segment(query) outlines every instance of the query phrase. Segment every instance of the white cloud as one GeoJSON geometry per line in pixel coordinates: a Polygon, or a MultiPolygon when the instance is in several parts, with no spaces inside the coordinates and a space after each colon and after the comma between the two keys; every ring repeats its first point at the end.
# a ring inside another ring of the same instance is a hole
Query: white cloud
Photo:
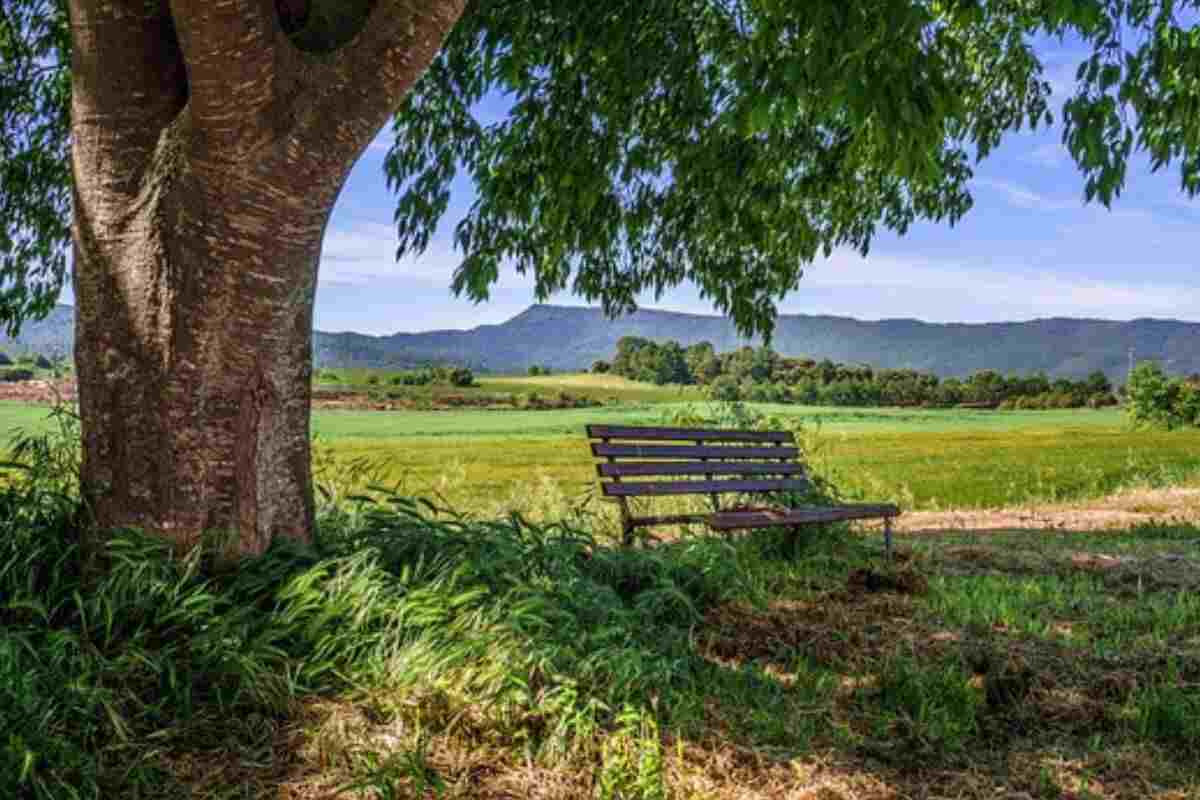
{"type": "Polygon", "coordinates": [[[914,317],[929,321],[966,322],[1028,319],[1057,316],[1127,319],[1142,317],[1168,317],[1200,320],[1200,287],[1168,283],[1138,283],[1089,277],[1079,272],[1072,274],[1031,271],[1024,266],[971,261],[952,263],[874,256],[864,259],[852,252],[839,251],[826,261],[811,266],[795,296],[786,300],[780,310],[796,310],[806,290],[833,290],[846,293],[846,307],[834,313],[863,317],[863,300],[868,300],[878,316],[914,317]]]}
{"type": "Polygon", "coordinates": [[[996,191],[1005,196],[1010,205],[1020,208],[1035,210],[1063,210],[1078,207],[1078,203],[1074,203],[1059,199],[1048,197],[1022,185],[1008,181],[985,178],[976,178],[975,183],[980,186],[996,191]]]}
{"type": "Polygon", "coordinates": [[[1050,168],[1057,168],[1069,164],[1071,160],[1066,148],[1060,143],[1049,142],[1037,146],[1023,157],[1024,162],[1050,168]]]}
{"type": "MultiPolygon", "coordinates": [[[[421,256],[408,256],[398,261],[395,257],[398,242],[395,229],[390,225],[373,222],[358,222],[347,228],[335,228],[327,232],[322,251],[319,282],[326,285],[367,286],[376,280],[404,278],[417,281],[427,286],[446,288],[451,284],[455,268],[461,263],[461,256],[448,239],[434,238],[421,256]]],[[[501,270],[497,288],[513,288],[531,286],[533,281],[511,269],[501,270]]]]}

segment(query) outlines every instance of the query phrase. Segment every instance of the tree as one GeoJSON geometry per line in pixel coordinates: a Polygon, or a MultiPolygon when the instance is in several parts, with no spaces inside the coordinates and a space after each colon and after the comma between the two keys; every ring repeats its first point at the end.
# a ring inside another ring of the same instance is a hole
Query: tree
{"type": "Polygon", "coordinates": [[[1198,46],[1172,15],[1183,3],[1097,1],[816,0],[802,4],[701,0],[619,0],[611,2],[456,0],[6,0],[0,8],[0,314],[10,329],[52,308],[72,259],[85,492],[101,526],[143,526],[188,547],[207,529],[233,531],[238,552],[259,552],[276,536],[309,537],[312,523],[309,435],[312,309],[322,237],[338,192],[354,161],[393,114],[397,136],[385,170],[397,192],[398,254],[420,254],[436,234],[457,172],[467,171],[478,198],[454,232],[463,259],[451,285],[472,299],[484,300],[502,268],[533,274],[540,297],[566,287],[614,313],[632,309],[636,296],[691,281],[746,334],[770,334],[775,302],[798,285],[805,264],[841,245],[866,251],[879,226],[903,233],[917,219],[956,221],[970,208],[971,158],[987,156],[1006,131],[1047,120],[1048,91],[1029,34],[1076,31],[1095,48],[1066,112],[1068,146],[1086,177],[1086,193],[1108,204],[1119,190],[1135,143],[1159,165],[1178,160],[1188,192],[1200,190],[1199,84],[1188,68],[1198,46]],[[513,102],[503,121],[484,121],[479,103],[500,94],[513,102]]]}
{"type": "Polygon", "coordinates": [[[1191,384],[1181,378],[1170,378],[1155,361],[1141,361],[1131,371],[1126,387],[1127,401],[1127,413],[1131,422],[1136,426],[1148,426],[1172,429],[1200,424],[1200,392],[1191,384]]]}

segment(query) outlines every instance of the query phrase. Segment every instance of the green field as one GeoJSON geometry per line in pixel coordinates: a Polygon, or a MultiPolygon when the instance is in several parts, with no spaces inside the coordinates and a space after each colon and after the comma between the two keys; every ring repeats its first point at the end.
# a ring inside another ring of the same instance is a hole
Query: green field
{"type": "MultiPolygon", "coordinates": [[[[702,535],[647,548],[616,548],[613,508],[598,503],[585,423],[664,423],[677,411],[713,412],[697,404],[627,403],[583,410],[319,411],[313,415],[320,494],[318,538],[311,548],[282,545],[238,570],[209,574],[197,559],[174,559],[165,543],[124,531],[109,542],[111,575],[88,583],[72,570],[44,569],[31,581],[26,564],[59,565],[76,558],[80,537],[51,487],[14,481],[0,515],[0,588],[8,614],[0,628],[0,729],[17,732],[0,752],[0,791],[5,796],[74,796],[62,786],[92,787],[87,796],[194,797],[435,797],[768,798],[1171,798],[1200,797],[1200,602],[1196,601],[1199,528],[1156,522],[1121,531],[1016,530],[898,534],[897,560],[884,561],[877,536],[817,529],[792,542],[771,530],[731,540],[702,535]],[[363,505],[353,496],[370,480],[399,481],[401,492],[442,499],[459,514],[428,513],[402,496],[363,505]]],[[[1124,486],[1181,484],[1200,477],[1200,431],[1133,432],[1118,411],[992,412],[758,406],[754,410],[798,419],[810,462],[852,496],[897,500],[905,509],[991,506],[1102,495],[1124,486]]],[[[47,408],[0,403],[0,430],[46,429],[47,408]]]]}
{"type": "MultiPolygon", "coordinates": [[[[852,496],[898,502],[907,509],[972,508],[1094,497],[1135,485],[1170,485],[1190,482],[1200,473],[1200,432],[1129,431],[1118,412],[1109,411],[1034,412],[914,411],[822,409],[767,406],[760,409],[811,421],[810,461],[852,496]]],[[[402,481],[403,490],[418,493],[437,490],[454,502],[493,507],[519,501],[530,482],[554,484],[563,495],[576,498],[591,491],[595,469],[582,428],[587,422],[661,423],[669,405],[565,411],[527,412],[461,411],[372,415],[368,412],[335,412],[314,414],[314,428],[319,438],[341,456],[374,460],[389,479],[402,481]]]]}
{"type": "MultiPolygon", "coordinates": [[[[1200,474],[1200,431],[1132,431],[1118,410],[1011,411],[821,408],[757,405],[758,411],[801,420],[809,432],[805,442],[811,463],[851,497],[897,502],[906,509],[984,508],[1102,496],[1124,487],[1192,484],[1200,474]]],[[[327,469],[330,462],[371,462],[371,478],[413,494],[439,494],[450,504],[483,512],[529,507],[529,498],[555,496],[554,506],[575,505],[594,493],[594,467],[582,428],[588,423],[662,424],[674,411],[705,408],[699,403],[629,403],[579,410],[316,411],[312,425],[327,469]]],[[[46,427],[46,408],[0,402],[0,431],[35,430],[46,427]]],[[[528,381],[543,385],[546,377],[528,381]]]]}

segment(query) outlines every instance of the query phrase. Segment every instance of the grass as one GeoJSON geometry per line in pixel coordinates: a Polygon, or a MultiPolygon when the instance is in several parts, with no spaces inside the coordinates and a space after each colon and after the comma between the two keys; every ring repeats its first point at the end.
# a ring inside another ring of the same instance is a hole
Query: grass
{"type": "Polygon", "coordinates": [[[1184,798],[1200,795],[1200,527],[1163,523],[1105,535],[1052,531],[904,536],[896,562],[882,562],[876,541],[835,528],[813,530],[796,545],[771,531],[731,541],[702,535],[648,549],[616,549],[606,522],[545,487],[526,488],[526,505],[548,520],[454,512],[392,494],[354,500],[362,475],[354,465],[318,454],[323,493],[317,541],[310,547],[278,543],[265,555],[227,570],[201,551],[174,560],[163,544],[129,531],[98,539],[80,538],[70,430],[59,439],[29,440],[16,453],[29,464],[0,489],[0,795],[16,798],[103,797],[596,797],[608,800],[793,796],[837,800],[907,797],[1184,798]]]}
{"type": "MultiPolygon", "coordinates": [[[[941,431],[934,420],[923,420],[911,429],[899,422],[879,422],[872,431],[859,427],[839,432],[834,425],[825,425],[811,441],[810,459],[850,495],[899,502],[905,509],[989,508],[1037,502],[1068,501],[1104,496],[1125,487],[1174,485],[1195,481],[1200,472],[1200,431],[1164,433],[1128,430],[1108,414],[1108,425],[1088,424],[1066,428],[1018,427],[983,430],[959,429],[953,417],[941,431]]],[[[661,413],[648,409],[621,413],[587,411],[428,414],[415,421],[405,414],[372,423],[360,415],[317,416],[313,423],[320,439],[343,458],[374,460],[382,466],[379,475],[417,493],[441,492],[456,505],[495,508],[497,501],[524,494],[530,485],[551,480],[564,495],[583,498],[594,490],[594,462],[582,429],[589,421],[661,422],[661,413]]]]}
{"type": "Polygon", "coordinates": [[[632,381],[616,375],[594,375],[586,373],[568,373],[533,376],[506,376],[478,375],[473,387],[455,387],[440,385],[397,387],[391,381],[404,371],[361,368],[323,369],[324,378],[313,385],[317,390],[328,389],[367,391],[371,389],[400,390],[406,398],[431,399],[453,395],[493,395],[499,397],[536,393],[545,396],[564,392],[591,400],[614,403],[674,402],[699,399],[703,393],[698,387],[660,386],[632,381]],[[336,381],[328,380],[335,375],[336,381]]]}
{"type": "MultiPolygon", "coordinates": [[[[1096,498],[1127,487],[1194,484],[1200,474],[1200,431],[1131,431],[1118,411],[986,412],[961,410],[851,409],[755,406],[755,410],[802,422],[811,433],[809,459],[852,497],[897,502],[907,510],[995,507],[1096,498]]],[[[378,466],[373,476],[413,494],[441,494],[450,504],[498,513],[515,506],[528,511],[529,486],[539,486],[538,496],[556,495],[548,507],[567,502],[586,502],[595,489],[593,460],[582,431],[587,422],[657,424],[690,404],[644,404],[589,409],[546,411],[316,411],[312,427],[322,446],[343,461],[367,460],[378,466]]],[[[0,430],[49,430],[46,409],[40,407],[0,402],[0,430]]]]}

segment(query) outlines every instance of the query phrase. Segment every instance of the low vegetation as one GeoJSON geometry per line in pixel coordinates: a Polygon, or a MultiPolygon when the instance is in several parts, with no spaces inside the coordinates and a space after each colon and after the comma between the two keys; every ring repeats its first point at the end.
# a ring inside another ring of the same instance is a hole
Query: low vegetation
{"type": "Polygon", "coordinates": [[[621,799],[808,796],[831,800],[907,797],[1184,798],[1200,793],[1200,605],[1196,600],[1200,528],[1165,524],[1100,535],[1039,531],[906,537],[896,563],[883,562],[877,542],[837,527],[813,531],[792,549],[774,532],[728,541],[698,534],[649,549],[619,550],[587,509],[559,502],[553,522],[464,513],[384,492],[362,493],[362,466],[336,457],[317,465],[323,488],[318,541],[312,548],[282,545],[229,571],[203,551],[174,560],[160,542],[124,532],[82,550],[70,428],[61,436],[26,438],[15,453],[22,464],[0,493],[0,793],[7,797],[524,797],[621,799]]]}
{"type": "Polygon", "coordinates": [[[1127,406],[1130,419],[1135,425],[1168,429],[1187,428],[1200,428],[1200,375],[1185,379],[1168,377],[1156,362],[1146,361],[1137,365],[1131,374],[1128,386],[1128,401],[1127,406]]]}

